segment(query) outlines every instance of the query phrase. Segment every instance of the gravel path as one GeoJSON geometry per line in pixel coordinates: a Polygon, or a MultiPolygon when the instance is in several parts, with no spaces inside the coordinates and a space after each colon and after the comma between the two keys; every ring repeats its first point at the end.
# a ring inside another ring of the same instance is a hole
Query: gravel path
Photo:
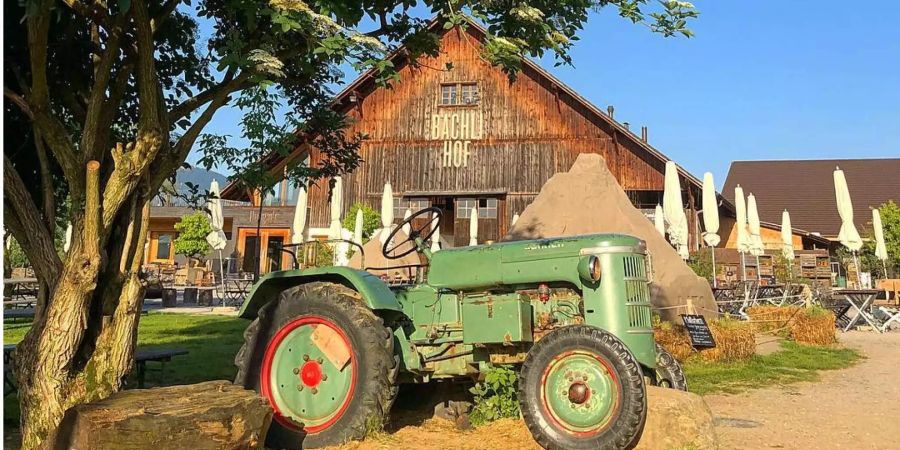
{"type": "Polygon", "coordinates": [[[757,449],[785,448],[793,449],[900,449],[900,437],[897,433],[900,426],[900,332],[882,334],[856,331],[839,335],[843,344],[860,350],[867,359],[850,368],[832,372],[821,372],[821,381],[761,389],[735,395],[709,395],[704,397],[711,408],[717,423],[716,429],[724,448],[757,449]]]}

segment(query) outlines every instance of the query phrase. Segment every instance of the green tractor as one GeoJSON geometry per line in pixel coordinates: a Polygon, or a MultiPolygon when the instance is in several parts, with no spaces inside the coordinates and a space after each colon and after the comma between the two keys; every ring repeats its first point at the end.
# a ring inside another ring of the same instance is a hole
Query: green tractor
{"type": "Polygon", "coordinates": [[[519,398],[523,418],[538,443],[545,448],[584,449],[618,449],[635,447],[646,421],[646,383],[685,389],[685,379],[679,364],[653,341],[647,258],[644,241],[627,235],[605,234],[501,243],[442,250],[432,254],[424,245],[440,222],[440,210],[431,207],[413,214],[393,231],[381,250],[388,259],[397,259],[418,251],[423,262],[416,275],[403,283],[389,283],[367,271],[340,266],[268,273],[254,286],[239,314],[253,321],[245,333],[245,342],[235,359],[239,370],[235,383],[258,392],[269,401],[275,413],[266,443],[273,448],[315,448],[363,438],[371,426],[383,423],[402,384],[476,380],[492,365],[520,365],[519,398]],[[396,238],[403,225],[411,227],[408,236],[396,238]]]}

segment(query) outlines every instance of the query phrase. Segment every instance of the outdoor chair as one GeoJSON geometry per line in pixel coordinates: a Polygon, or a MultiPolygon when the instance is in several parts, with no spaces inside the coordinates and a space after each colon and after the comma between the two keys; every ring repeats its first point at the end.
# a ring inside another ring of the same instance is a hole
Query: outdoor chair
{"type": "Polygon", "coordinates": [[[882,322],[880,326],[882,333],[895,325],[900,327],[900,308],[891,308],[880,306],[873,311],[874,315],[876,319],[882,322]]]}

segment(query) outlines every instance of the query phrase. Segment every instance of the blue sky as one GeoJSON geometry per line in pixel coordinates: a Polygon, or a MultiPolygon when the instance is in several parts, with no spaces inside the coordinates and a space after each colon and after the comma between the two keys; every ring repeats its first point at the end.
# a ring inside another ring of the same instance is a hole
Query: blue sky
{"type": "MultiPolygon", "coordinates": [[[[900,157],[900,25],[900,2],[891,0],[856,2],[798,0],[694,1],[702,15],[692,23],[695,38],[666,38],[618,18],[611,9],[592,15],[572,53],[574,67],[553,67],[553,60],[542,61],[543,66],[599,107],[614,104],[617,120],[630,122],[633,130],[648,125],[651,144],[699,177],[706,171],[712,171],[720,188],[732,160],[900,157]]],[[[220,111],[207,131],[237,133],[239,116],[233,111],[220,111]]]]}

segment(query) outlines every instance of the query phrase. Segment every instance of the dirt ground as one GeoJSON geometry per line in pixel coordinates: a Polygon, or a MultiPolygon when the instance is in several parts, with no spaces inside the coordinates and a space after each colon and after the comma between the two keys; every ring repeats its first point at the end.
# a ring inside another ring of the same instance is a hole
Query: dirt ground
{"type": "Polygon", "coordinates": [[[717,421],[716,429],[724,448],[759,449],[783,448],[792,449],[900,449],[900,438],[896,434],[900,417],[900,333],[895,332],[883,334],[855,331],[838,336],[843,344],[860,350],[868,358],[848,369],[822,373],[820,381],[761,389],[735,395],[710,395],[705,397],[717,421]]]}
{"type": "MultiPolygon", "coordinates": [[[[714,413],[716,429],[724,449],[900,449],[900,439],[896,434],[900,411],[900,333],[851,332],[840,335],[840,340],[846,345],[860,350],[867,358],[850,369],[821,373],[821,381],[761,389],[735,395],[711,395],[704,397],[714,413]]],[[[386,433],[361,442],[346,444],[340,450],[421,449],[538,449],[522,421],[504,420],[474,430],[460,431],[450,421],[404,416],[386,433]]]]}

